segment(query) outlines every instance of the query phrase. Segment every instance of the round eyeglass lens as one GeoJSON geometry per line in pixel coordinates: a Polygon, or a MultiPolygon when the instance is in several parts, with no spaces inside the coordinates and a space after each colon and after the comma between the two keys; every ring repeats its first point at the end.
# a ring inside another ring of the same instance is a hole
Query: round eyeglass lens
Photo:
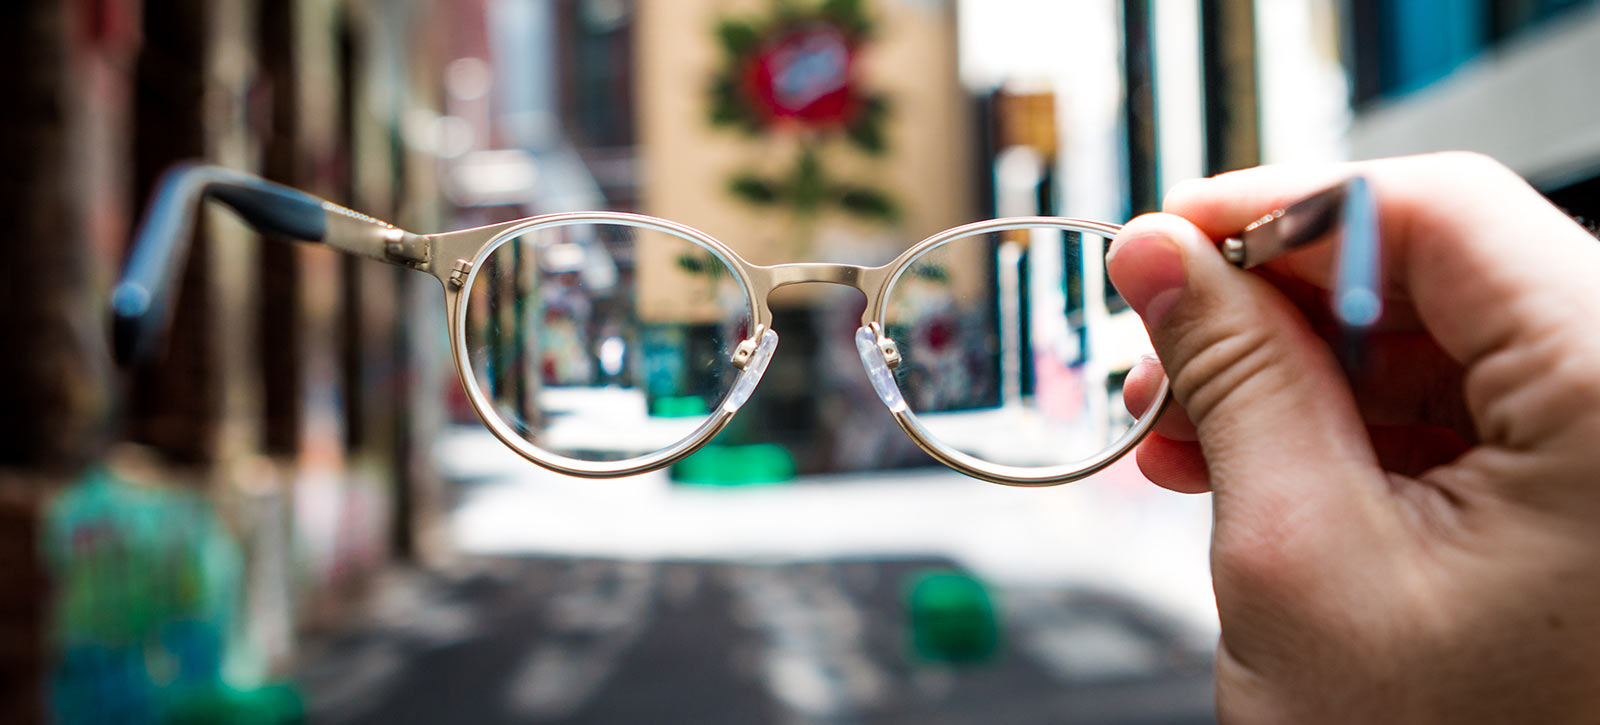
{"type": "Polygon", "coordinates": [[[535,448],[579,461],[622,461],[665,450],[693,436],[721,406],[741,371],[730,363],[736,347],[751,331],[752,303],[732,266],[716,251],[688,237],[640,222],[606,220],[555,223],[521,230],[505,237],[473,267],[465,309],[465,347],[476,397],[497,418],[535,448]]]}
{"type": "Polygon", "coordinates": [[[1105,277],[1104,257],[1111,240],[1103,234],[1071,226],[1042,226],[973,233],[934,247],[905,265],[891,282],[882,313],[885,333],[894,340],[902,358],[892,373],[915,424],[936,444],[996,465],[1044,468],[1089,461],[1111,450],[1135,422],[1122,403],[1122,384],[1130,368],[1152,347],[1140,321],[1105,277]]]}

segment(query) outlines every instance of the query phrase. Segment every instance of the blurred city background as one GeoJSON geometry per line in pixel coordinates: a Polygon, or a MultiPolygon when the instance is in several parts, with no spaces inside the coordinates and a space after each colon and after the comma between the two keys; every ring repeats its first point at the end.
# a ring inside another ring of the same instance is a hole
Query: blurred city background
{"type": "MultiPolygon", "coordinates": [[[[13,0],[0,9],[4,134],[0,203],[8,228],[0,342],[0,708],[8,722],[121,723],[189,722],[1209,722],[1216,621],[1208,574],[1209,499],[1155,490],[1128,459],[1081,483],[1040,490],[994,487],[936,466],[901,434],[874,396],[852,346],[860,296],[784,289],[773,301],[783,347],[726,444],[656,474],[604,481],[567,479],[520,460],[478,424],[450,363],[440,289],[424,275],[257,235],[221,209],[202,214],[164,353],[132,370],[116,369],[109,358],[106,301],[157,176],[177,160],[204,159],[299,188],[419,232],[445,231],[554,211],[604,209],[650,213],[706,230],[755,263],[822,261],[877,265],[936,230],[992,216],[1043,213],[1119,222],[1155,208],[1174,182],[1261,163],[1319,162],[1465,147],[1502,159],[1574,215],[1600,219],[1600,3],[1583,0],[13,0]],[[796,89],[748,82],[753,66],[814,84],[796,89]],[[844,189],[821,197],[794,192],[800,179],[844,189]]],[[[605,364],[603,340],[579,338],[547,366],[605,364]]]]}

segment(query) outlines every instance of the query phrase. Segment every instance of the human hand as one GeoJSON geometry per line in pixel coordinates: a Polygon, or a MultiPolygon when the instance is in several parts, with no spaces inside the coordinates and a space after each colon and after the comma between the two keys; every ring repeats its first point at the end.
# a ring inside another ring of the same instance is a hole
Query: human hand
{"type": "Polygon", "coordinates": [[[1600,292],[1600,244],[1503,166],[1478,155],[1453,153],[1320,168],[1263,167],[1179,185],[1167,198],[1165,212],[1136,218],[1119,233],[1107,265],[1112,281],[1144,319],[1161,361],[1142,364],[1131,373],[1125,390],[1130,410],[1147,410],[1164,366],[1175,400],[1136,454],[1146,477],[1171,490],[1214,493],[1212,566],[1222,634],[1217,661],[1217,705],[1224,719],[1263,722],[1357,721],[1600,721],[1600,292]],[[1270,211],[1354,174],[1366,176],[1378,202],[1384,268],[1385,316],[1367,340],[1367,364],[1353,375],[1342,370],[1328,343],[1339,331],[1326,310],[1334,244],[1298,249],[1247,274],[1223,261],[1214,244],[1270,211]]]}

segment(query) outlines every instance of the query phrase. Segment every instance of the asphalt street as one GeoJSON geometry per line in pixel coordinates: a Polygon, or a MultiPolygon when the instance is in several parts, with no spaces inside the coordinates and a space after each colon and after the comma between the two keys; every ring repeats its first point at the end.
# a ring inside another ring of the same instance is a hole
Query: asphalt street
{"type": "Polygon", "coordinates": [[[728,489],[681,485],[662,473],[605,481],[572,480],[526,464],[480,429],[464,427],[442,440],[438,455],[456,492],[447,527],[459,561],[430,570],[397,571],[385,579],[362,616],[301,652],[297,676],[315,723],[1188,723],[1212,721],[1211,668],[1217,628],[1208,572],[1209,500],[1157,490],[1127,460],[1086,481],[1049,489],[1016,489],[981,483],[941,468],[807,477],[780,485],[728,489]],[[983,592],[983,607],[957,606],[942,620],[913,592],[932,576],[971,582],[983,592]],[[943,645],[992,641],[957,658],[943,645]]]}
{"type": "Polygon", "coordinates": [[[844,560],[774,565],[501,558],[480,560],[452,572],[399,574],[386,585],[370,618],[310,651],[299,674],[314,723],[801,723],[805,722],[960,723],[1198,723],[1211,721],[1211,651],[1194,643],[1175,622],[1118,596],[1062,588],[993,590],[1000,628],[999,647],[984,661],[961,664],[933,662],[912,648],[906,593],[910,582],[930,571],[949,571],[951,562],[931,560],[844,560]]]}

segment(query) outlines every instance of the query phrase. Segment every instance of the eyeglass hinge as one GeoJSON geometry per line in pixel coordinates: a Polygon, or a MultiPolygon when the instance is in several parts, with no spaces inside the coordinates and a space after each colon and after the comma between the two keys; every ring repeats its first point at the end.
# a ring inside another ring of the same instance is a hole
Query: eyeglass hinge
{"type": "Polygon", "coordinates": [[[471,263],[465,260],[458,259],[453,266],[449,275],[447,283],[452,290],[461,288],[465,283],[467,277],[470,272],[472,267],[471,263]]]}
{"type": "Polygon", "coordinates": [[[430,245],[427,237],[409,232],[398,228],[391,227],[383,231],[384,249],[386,256],[391,259],[418,265],[426,264],[429,260],[430,245]]]}

